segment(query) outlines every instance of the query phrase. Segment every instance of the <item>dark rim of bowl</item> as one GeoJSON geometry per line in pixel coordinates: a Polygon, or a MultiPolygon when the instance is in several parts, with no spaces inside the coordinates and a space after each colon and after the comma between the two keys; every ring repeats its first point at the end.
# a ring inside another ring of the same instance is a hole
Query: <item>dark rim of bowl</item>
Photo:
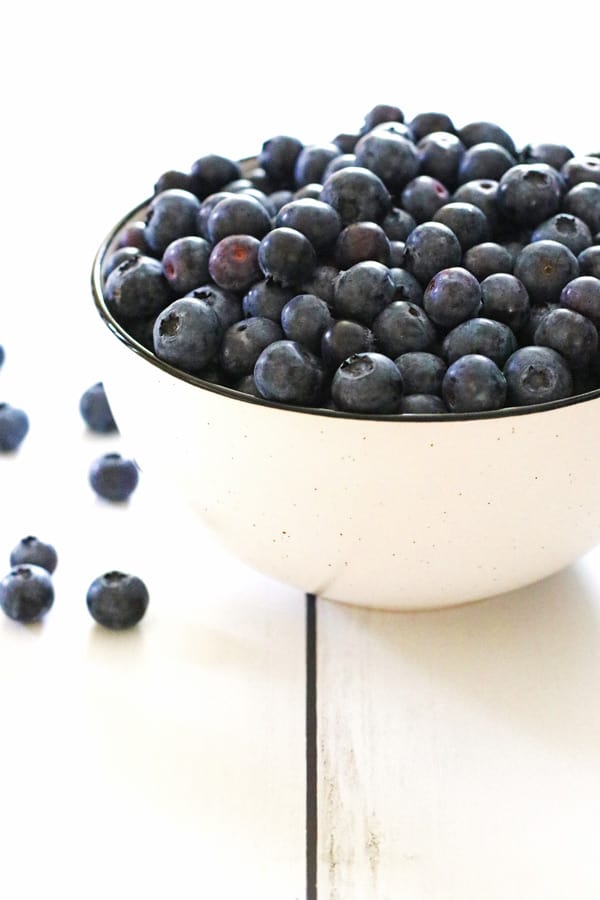
{"type": "MultiPolygon", "coordinates": [[[[110,331],[132,351],[157,368],[177,379],[236,401],[248,403],[262,407],[286,410],[290,412],[344,420],[377,421],[397,421],[426,422],[483,420],[535,414],[570,406],[600,398],[600,388],[565,398],[540,404],[524,406],[508,406],[500,409],[477,412],[447,413],[417,413],[375,414],[355,413],[318,407],[309,407],[284,403],[258,398],[232,388],[205,380],[177,368],[162,360],[133,338],[111,313],[104,298],[102,272],[103,264],[119,232],[126,224],[139,218],[151,201],[151,196],[122,217],[103,240],[95,255],[91,275],[92,293],[97,311],[110,331]]],[[[240,160],[244,171],[256,165],[256,157],[240,160]]]]}

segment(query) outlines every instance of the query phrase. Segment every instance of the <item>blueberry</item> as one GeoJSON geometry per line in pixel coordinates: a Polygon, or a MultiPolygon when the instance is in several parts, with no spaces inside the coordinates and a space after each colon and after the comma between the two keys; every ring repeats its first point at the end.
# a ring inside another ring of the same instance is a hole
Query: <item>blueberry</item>
{"type": "Polygon", "coordinates": [[[195,231],[200,236],[209,239],[208,223],[213,209],[223,200],[236,196],[232,191],[221,190],[209,195],[202,201],[196,217],[196,226],[195,231]]]}
{"type": "Polygon", "coordinates": [[[499,180],[504,173],[516,164],[516,159],[509,151],[499,144],[494,142],[482,142],[469,146],[461,157],[458,169],[458,182],[462,184],[475,180],[499,180]]]}
{"type": "Polygon", "coordinates": [[[565,162],[560,171],[568,190],[577,184],[585,182],[592,182],[600,185],[600,157],[591,156],[575,156],[565,162]]]}
{"type": "Polygon", "coordinates": [[[306,199],[295,200],[282,207],[277,214],[274,223],[276,227],[283,226],[295,229],[305,235],[317,252],[321,251],[332,246],[340,233],[342,225],[339,215],[329,204],[320,200],[306,199]]]}
{"type": "Polygon", "coordinates": [[[286,227],[275,227],[261,240],[258,251],[258,261],[263,274],[284,286],[298,284],[312,275],[317,261],[315,250],[307,237],[297,230],[286,227]]]}
{"type": "Polygon", "coordinates": [[[375,104],[367,113],[364,118],[362,129],[363,132],[369,132],[377,125],[388,122],[404,123],[404,113],[398,106],[387,104],[375,104]]]}
{"type": "Polygon", "coordinates": [[[502,245],[495,242],[486,241],[469,248],[464,254],[462,262],[463,266],[469,271],[481,282],[491,275],[501,273],[512,273],[513,265],[513,258],[509,249],[502,245]]]}
{"type": "Polygon", "coordinates": [[[103,261],[102,270],[102,275],[104,284],[113,270],[123,263],[143,255],[141,250],[136,247],[122,247],[109,254],[103,261]]]}
{"type": "Polygon", "coordinates": [[[335,283],[333,304],[336,318],[356,320],[370,325],[378,314],[392,301],[394,293],[394,284],[388,267],[376,261],[361,261],[341,273],[335,283]]]}
{"type": "Polygon", "coordinates": [[[160,175],[155,183],[153,193],[158,194],[170,189],[178,189],[192,192],[192,180],[189,172],[185,172],[178,170],[167,170],[160,175]]]}
{"type": "Polygon", "coordinates": [[[175,239],[195,233],[198,213],[200,209],[200,203],[197,197],[191,192],[178,189],[170,189],[154,196],[148,207],[145,220],[146,224],[145,233],[146,240],[153,253],[160,257],[168,245],[175,239]]]}
{"type": "Polygon", "coordinates": [[[428,175],[417,175],[406,184],[401,193],[401,204],[403,209],[409,213],[418,224],[431,220],[438,209],[449,201],[450,195],[446,187],[438,180],[428,175]]]}
{"type": "Polygon", "coordinates": [[[571,395],[573,383],[571,372],[564,358],[556,351],[548,347],[536,346],[525,346],[516,350],[507,361],[503,370],[507,382],[508,392],[508,400],[515,405],[532,405],[562,399],[571,395]]]}
{"type": "Polygon", "coordinates": [[[256,361],[261,353],[267,346],[275,341],[282,340],[284,335],[280,325],[269,318],[257,316],[242,320],[231,325],[224,334],[219,355],[220,365],[229,378],[236,379],[253,373],[256,361]]]}
{"type": "Polygon", "coordinates": [[[146,585],[139,577],[118,571],[110,571],[93,580],[86,594],[86,605],[91,615],[96,622],[107,628],[115,630],[122,630],[135,626],[145,616],[149,603],[149,595],[146,585]]]}
{"type": "Polygon", "coordinates": [[[333,173],[343,168],[357,165],[356,157],[354,153],[345,153],[333,158],[327,165],[322,174],[322,183],[333,173]]]}
{"type": "Polygon", "coordinates": [[[25,564],[32,564],[45,569],[48,573],[52,574],[56,568],[58,561],[58,556],[55,549],[51,544],[44,542],[32,535],[28,535],[22,539],[13,549],[10,554],[10,565],[13,567],[25,564]]]}
{"type": "Polygon", "coordinates": [[[415,304],[405,301],[393,301],[375,318],[372,327],[378,349],[389,357],[394,359],[404,353],[411,351],[428,351],[432,349],[436,341],[437,335],[434,325],[423,309],[415,304]]]}
{"type": "Polygon", "coordinates": [[[417,146],[420,162],[420,170],[422,174],[429,175],[441,182],[450,190],[456,187],[458,180],[458,170],[461,159],[465,152],[465,147],[458,137],[450,132],[437,131],[428,134],[418,141],[417,146]]]}
{"type": "Polygon", "coordinates": [[[173,292],[163,272],[161,262],[153,257],[137,256],[122,263],[113,270],[106,281],[104,291],[107,304],[119,319],[157,315],[173,298],[173,292]]]}
{"type": "Polygon", "coordinates": [[[592,235],[589,228],[585,222],[573,215],[562,212],[539,224],[531,235],[531,241],[548,240],[554,240],[567,246],[576,256],[592,244],[592,235]]]}
{"type": "Polygon", "coordinates": [[[455,126],[451,118],[445,113],[431,111],[427,111],[416,114],[408,124],[415,141],[418,142],[429,134],[442,132],[443,133],[455,134],[456,130],[455,126]]]}
{"type": "Polygon", "coordinates": [[[245,316],[267,317],[278,323],[280,322],[281,312],[286,303],[297,293],[293,287],[285,287],[269,278],[255,282],[244,296],[242,302],[243,312],[245,316]]]}
{"type": "Polygon", "coordinates": [[[534,227],[559,212],[561,203],[561,184],[557,171],[542,162],[534,164],[518,164],[508,169],[500,178],[496,197],[498,209],[503,217],[511,223],[519,225],[528,225],[534,227]]]}
{"type": "Polygon", "coordinates": [[[408,394],[402,396],[399,410],[401,414],[420,414],[435,415],[448,412],[446,405],[439,395],[431,394],[408,394]]]}
{"type": "Polygon", "coordinates": [[[541,143],[533,145],[529,144],[524,147],[520,154],[520,162],[527,163],[544,163],[558,170],[574,155],[571,149],[565,145],[553,143],[541,143]]]}
{"type": "Polygon", "coordinates": [[[389,260],[388,264],[390,268],[399,268],[403,266],[405,258],[406,246],[404,241],[390,241],[389,244],[390,247],[389,260]]]}
{"type": "Polygon", "coordinates": [[[455,191],[451,199],[456,202],[465,202],[470,203],[480,208],[485,214],[493,233],[498,229],[499,217],[497,202],[498,181],[490,179],[476,179],[460,185],[455,191]]]}
{"type": "Polygon", "coordinates": [[[163,254],[161,261],[162,269],[165,277],[171,288],[176,295],[181,296],[207,281],[209,277],[208,263],[211,250],[211,246],[204,238],[194,235],[190,235],[177,239],[169,244],[163,254]]]}
{"type": "Polygon", "coordinates": [[[333,321],[323,334],[320,347],[321,356],[327,368],[331,370],[337,369],[344,360],[353,355],[373,350],[375,341],[374,336],[370,328],[360,322],[338,318],[333,321]]]}
{"type": "Polygon", "coordinates": [[[381,222],[391,207],[391,197],[383,181],[373,172],[366,168],[358,166],[344,168],[334,173],[324,182],[319,196],[322,201],[330,204],[339,215],[343,225],[361,221],[381,222]]]}
{"type": "Polygon", "coordinates": [[[338,236],[333,251],[334,263],[341,269],[348,269],[357,263],[364,261],[376,261],[387,266],[391,261],[391,249],[390,242],[381,226],[373,222],[356,222],[344,227],[338,236]]]}
{"type": "Polygon", "coordinates": [[[444,224],[452,230],[458,239],[464,253],[472,247],[490,240],[491,236],[491,227],[483,211],[473,204],[454,200],[443,205],[434,213],[432,220],[444,224]]]}
{"type": "Polygon", "coordinates": [[[477,354],[467,354],[459,358],[449,366],[444,376],[442,387],[442,397],[449,410],[456,413],[477,412],[500,409],[505,403],[507,391],[507,382],[502,372],[492,360],[485,356],[477,354]]]}
{"type": "Polygon", "coordinates": [[[162,360],[186,372],[197,373],[208,366],[216,357],[222,336],[222,327],[215,309],[203,300],[192,297],[184,297],[176,300],[160,313],[153,326],[153,345],[155,354],[162,360]]]}
{"type": "Polygon", "coordinates": [[[146,223],[142,220],[136,220],[127,223],[120,229],[116,237],[115,244],[115,249],[134,248],[138,249],[142,255],[153,255],[153,252],[146,239],[146,223]]]}
{"type": "Polygon", "coordinates": [[[323,334],[332,323],[332,317],[327,303],[315,295],[303,293],[294,297],[283,307],[281,315],[281,324],[286,338],[301,344],[316,354],[320,352],[321,339],[323,334]]]}
{"type": "Polygon", "coordinates": [[[535,332],[539,324],[548,313],[553,310],[559,308],[559,301],[548,301],[530,306],[528,318],[518,331],[519,345],[524,346],[533,345],[535,332]]]}
{"type": "Polygon", "coordinates": [[[217,154],[208,154],[198,159],[192,164],[190,172],[192,190],[197,197],[202,200],[211,194],[222,190],[225,185],[241,177],[242,173],[238,162],[217,154]]]}
{"type": "Polygon", "coordinates": [[[550,240],[542,240],[526,245],[518,256],[515,262],[513,273],[524,285],[533,303],[539,303],[558,300],[562,288],[580,273],[577,258],[564,244],[550,240]]]}
{"type": "Polygon", "coordinates": [[[376,352],[366,352],[353,355],[340,364],[332,379],[331,392],[333,401],[340,410],[356,413],[384,414],[395,413],[399,411],[403,388],[401,375],[397,367],[390,358],[376,352]]]}
{"type": "Polygon", "coordinates": [[[508,325],[513,331],[520,331],[528,321],[530,310],[529,296],[522,282],[512,274],[499,272],[488,276],[482,280],[480,285],[482,301],[481,314],[486,317],[508,325]]]}
{"type": "Polygon", "coordinates": [[[194,299],[203,301],[215,311],[222,332],[235,322],[239,321],[244,316],[242,302],[235,292],[225,290],[209,283],[195,288],[186,295],[194,299]]]}
{"type": "Polygon", "coordinates": [[[257,200],[247,194],[240,193],[231,197],[224,198],[213,207],[208,218],[206,227],[209,239],[214,245],[227,236],[246,234],[260,239],[271,229],[271,219],[265,207],[257,200]]]}
{"type": "Polygon", "coordinates": [[[313,199],[317,200],[321,199],[322,183],[320,182],[310,182],[294,191],[291,198],[291,201],[303,199],[313,199]]]}
{"type": "Polygon", "coordinates": [[[581,275],[590,275],[600,279],[600,242],[582,251],[577,258],[581,275]]]}
{"type": "Polygon", "coordinates": [[[322,183],[322,177],[325,169],[330,161],[341,154],[339,147],[331,142],[323,144],[313,144],[304,146],[300,151],[296,159],[294,167],[294,183],[297,188],[314,183],[322,183]]]}
{"type": "Polygon", "coordinates": [[[501,369],[508,358],[517,348],[518,344],[514,333],[507,325],[495,320],[483,317],[475,317],[459,324],[448,333],[443,340],[442,347],[443,356],[450,365],[463,355],[476,354],[486,356],[494,362],[501,369]]]}
{"type": "Polygon", "coordinates": [[[504,129],[495,123],[484,121],[475,121],[467,124],[458,130],[458,136],[466,147],[470,147],[477,144],[489,142],[496,143],[503,147],[515,158],[517,154],[516,146],[513,139],[504,129]]]}
{"type": "Polygon", "coordinates": [[[273,192],[268,195],[271,206],[273,210],[273,214],[276,215],[282,207],[293,200],[293,192],[288,189],[281,189],[273,192]]]}
{"type": "Polygon", "coordinates": [[[254,379],[261,396],[266,399],[286,403],[310,406],[318,405],[323,398],[325,383],[325,372],[321,360],[309,350],[297,342],[289,340],[279,340],[271,343],[263,350],[256,362],[254,369],[254,379]]]}
{"type": "Polygon", "coordinates": [[[559,352],[572,369],[582,368],[588,365],[598,350],[598,331],[593,322],[585,316],[571,309],[562,307],[551,311],[541,320],[534,333],[534,344],[549,347],[559,352]]]}
{"type": "Polygon", "coordinates": [[[586,223],[592,235],[600,231],[600,183],[588,182],[581,182],[574,185],[563,197],[563,211],[577,217],[586,223]]]}
{"type": "Polygon", "coordinates": [[[394,286],[394,291],[393,300],[404,300],[422,306],[423,300],[423,288],[414,276],[404,268],[391,266],[390,273],[394,286]]]}
{"type": "Polygon", "coordinates": [[[97,382],[82,393],[79,403],[79,410],[84,422],[91,431],[99,433],[109,433],[117,431],[117,425],[115,421],[107,399],[103,383],[97,382]]]}
{"type": "Polygon", "coordinates": [[[478,313],[481,303],[481,292],[479,282],[472,274],[462,267],[457,266],[444,269],[436,273],[430,281],[425,290],[423,300],[423,308],[433,322],[443,328],[449,329],[470,318],[478,313]]]}
{"type": "Polygon", "coordinates": [[[243,292],[247,292],[252,285],[262,277],[259,256],[260,242],[255,236],[240,234],[226,236],[214,246],[209,257],[209,273],[214,282],[223,289],[243,292]]]}
{"type": "Polygon", "coordinates": [[[360,136],[358,133],[347,133],[343,132],[336,135],[332,142],[338,146],[342,154],[346,154],[353,153],[356,144],[360,136]]]}
{"type": "Polygon", "coordinates": [[[592,276],[579,276],[566,284],[561,293],[559,300],[560,306],[577,312],[591,320],[597,328],[600,327],[600,279],[592,276]]]}
{"type": "Polygon", "coordinates": [[[440,223],[432,222],[426,222],[417,226],[406,239],[405,267],[424,287],[437,272],[445,268],[459,265],[462,257],[462,251],[456,235],[446,226],[440,223]]]}
{"type": "Polygon", "coordinates": [[[21,409],[17,408],[3,401],[0,405],[0,452],[8,452],[16,450],[21,444],[29,431],[29,420],[27,414],[21,409]]]}
{"type": "Polygon", "coordinates": [[[303,143],[295,137],[287,135],[275,135],[264,142],[258,157],[258,162],[271,179],[274,184],[286,186],[293,183],[294,169],[298,155],[303,148],[303,143]]]}
{"type": "Polygon", "coordinates": [[[300,286],[302,292],[315,294],[329,304],[333,303],[335,283],[340,273],[339,267],[324,263],[316,266],[310,278],[302,282],[300,286]]]}
{"type": "Polygon", "coordinates": [[[417,224],[413,217],[405,210],[399,207],[392,207],[381,222],[381,226],[390,241],[396,240],[405,241],[408,236],[417,224]]]}
{"type": "Polygon", "coordinates": [[[371,132],[363,136],[357,143],[354,151],[356,156],[358,166],[367,168],[378,176],[391,193],[398,193],[410,181],[418,175],[420,165],[418,152],[414,143],[407,138],[384,131],[371,132]]]}
{"type": "Polygon", "coordinates": [[[14,567],[0,582],[0,605],[5,614],[13,620],[28,624],[38,621],[47,613],[54,603],[54,590],[50,574],[42,567],[31,564],[22,564],[14,567]]]}
{"type": "Polygon", "coordinates": [[[114,452],[102,455],[93,461],[89,470],[89,481],[92,488],[99,497],[114,502],[124,502],[129,498],[136,488],[139,480],[139,470],[134,460],[124,457],[119,453],[114,452]]]}
{"type": "Polygon", "coordinates": [[[394,361],[402,376],[404,395],[416,394],[433,395],[441,396],[442,383],[447,367],[446,362],[439,356],[433,353],[422,351],[409,351],[398,356],[394,361]]]}

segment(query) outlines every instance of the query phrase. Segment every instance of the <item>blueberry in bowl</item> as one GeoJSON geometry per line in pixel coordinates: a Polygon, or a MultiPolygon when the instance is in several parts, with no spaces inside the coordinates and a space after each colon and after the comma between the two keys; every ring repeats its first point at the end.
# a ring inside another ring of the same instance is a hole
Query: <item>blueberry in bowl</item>
{"type": "MultiPolygon", "coordinates": [[[[269,138],[253,157],[231,161],[213,154],[196,160],[185,179],[157,178],[155,193],[118,221],[100,246],[93,264],[92,289],[102,340],[101,378],[116,422],[146,476],[183,495],[224,545],[251,566],[282,582],[335,601],[395,610],[436,608],[475,600],[530,584],[570,564],[600,541],[600,476],[595,453],[600,439],[600,269],[594,265],[599,206],[594,158],[573,151],[530,155],[501,128],[484,120],[455,127],[456,117],[420,114],[407,122],[386,119],[315,147],[287,134],[269,138]],[[393,266],[371,257],[340,267],[336,230],[367,224],[383,231],[399,221],[406,226],[393,266]],[[435,137],[437,175],[450,172],[443,203],[427,221],[417,221],[403,206],[406,185],[428,172],[428,156],[417,149],[430,119],[435,137]],[[360,146],[352,165],[333,165],[351,144],[360,146]],[[465,209],[478,234],[465,240],[465,209]],[[583,250],[573,244],[572,216],[578,235],[586,235],[583,250]],[[129,233],[136,252],[123,253],[129,233]]],[[[398,115],[399,107],[386,105],[386,116],[398,115]]]]}

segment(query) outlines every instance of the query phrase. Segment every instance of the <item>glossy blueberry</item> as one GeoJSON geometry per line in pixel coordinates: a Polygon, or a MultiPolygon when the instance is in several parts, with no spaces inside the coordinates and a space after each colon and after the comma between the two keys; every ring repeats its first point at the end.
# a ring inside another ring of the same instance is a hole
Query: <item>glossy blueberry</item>
{"type": "Polygon", "coordinates": [[[275,227],[261,240],[258,251],[258,261],[264,277],[271,278],[284,286],[294,285],[300,283],[311,276],[316,265],[317,259],[315,251],[307,237],[297,230],[286,227],[275,227]]]}
{"type": "Polygon", "coordinates": [[[433,276],[442,269],[460,265],[462,253],[460,244],[455,234],[446,226],[440,223],[432,222],[427,222],[417,226],[406,239],[405,268],[425,287],[433,276]]]}
{"type": "Polygon", "coordinates": [[[221,288],[234,291],[247,292],[252,285],[262,278],[259,256],[260,244],[258,238],[250,235],[241,234],[227,236],[214,245],[209,258],[209,273],[213,281],[221,288]]]}
{"type": "Polygon", "coordinates": [[[327,303],[315,295],[304,293],[294,297],[283,307],[281,315],[281,325],[286,338],[299,343],[306,347],[316,354],[319,354],[322,335],[332,323],[332,317],[327,303]]]}
{"type": "Polygon", "coordinates": [[[436,354],[422,351],[410,351],[402,354],[394,360],[402,376],[405,396],[410,394],[441,395],[442,383],[447,367],[446,361],[436,354]]]}
{"type": "Polygon", "coordinates": [[[342,225],[339,215],[329,204],[320,200],[306,199],[295,200],[282,207],[277,214],[274,223],[276,227],[282,226],[292,228],[305,235],[317,252],[332,246],[340,233],[342,225]]]}
{"type": "Polygon", "coordinates": [[[321,341],[320,354],[327,368],[334,371],[344,360],[353,355],[374,350],[375,341],[374,336],[370,328],[360,322],[338,318],[333,321],[323,334],[321,341]]]}
{"type": "Polygon", "coordinates": [[[242,177],[241,169],[238,162],[217,154],[207,154],[194,161],[190,171],[192,192],[201,200],[211,194],[222,190],[225,185],[242,177]]]}
{"type": "Polygon", "coordinates": [[[153,193],[158,194],[170,189],[178,189],[192,192],[192,180],[189,172],[185,172],[178,170],[167,170],[160,175],[155,183],[153,193]]]}
{"type": "Polygon", "coordinates": [[[573,215],[562,212],[539,224],[531,234],[531,241],[548,240],[558,241],[568,247],[576,256],[592,244],[592,235],[588,226],[584,221],[573,215]]]}
{"type": "Polygon", "coordinates": [[[48,571],[40,566],[31,564],[22,564],[14,567],[0,582],[0,605],[5,614],[13,620],[28,624],[38,621],[50,610],[54,601],[54,590],[52,580],[48,571]]]}
{"type": "Polygon", "coordinates": [[[590,275],[600,279],[600,243],[597,243],[581,252],[577,258],[581,275],[590,275]]]}
{"type": "Polygon", "coordinates": [[[390,358],[376,352],[366,352],[353,355],[340,364],[333,377],[331,387],[332,398],[338,409],[354,413],[383,414],[398,413],[403,390],[402,377],[397,367],[390,358]]]}
{"type": "Polygon", "coordinates": [[[560,353],[571,369],[582,368],[588,365],[598,350],[598,330],[592,321],[585,316],[569,308],[561,307],[549,312],[542,319],[534,332],[534,344],[541,346],[549,347],[560,353]]]}
{"type": "Polygon", "coordinates": [[[394,293],[394,284],[388,267],[376,261],[361,261],[346,270],[341,272],[335,284],[333,305],[335,312],[336,318],[355,320],[370,325],[378,314],[392,301],[394,293]]]}
{"type": "Polygon", "coordinates": [[[367,168],[358,166],[344,168],[330,175],[323,185],[319,195],[321,200],[331,205],[339,215],[344,226],[359,221],[369,221],[380,223],[385,217],[391,206],[391,197],[383,181],[372,171],[367,168]]]}
{"type": "Polygon", "coordinates": [[[232,324],[242,319],[244,314],[241,300],[235,292],[222,289],[213,284],[209,283],[195,288],[186,295],[194,299],[203,301],[215,311],[222,332],[232,324]]]}
{"type": "Polygon", "coordinates": [[[565,145],[554,143],[541,143],[537,144],[529,144],[524,147],[519,155],[519,161],[525,163],[544,163],[558,170],[574,155],[571,149],[565,145]]]}
{"type": "Polygon", "coordinates": [[[297,342],[289,340],[279,340],[271,343],[262,351],[256,362],[254,369],[254,379],[261,396],[269,400],[297,405],[314,406],[319,404],[323,398],[325,383],[325,372],[322,361],[312,352],[297,342]]]}
{"type": "Polygon", "coordinates": [[[499,222],[499,216],[497,202],[498,181],[490,179],[477,179],[460,185],[454,192],[451,198],[453,202],[465,202],[470,203],[480,208],[485,214],[494,234],[497,230],[499,222]]]}
{"type": "Polygon", "coordinates": [[[28,535],[20,540],[10,553],[10,565],[13,567],[25,564],[32,564],[45,569],[48,573],[52,574],[56,568],[58,561],[58,556],[54,547],[50,544],[39,539],[32,535],[28,535]]]}
{"type": "Polygon", "coordinates": [[[275,135],[264,142],[258,157],[258,163],[265,171],[276,186],[288,186],[293,183],[294,169],[298,155],[303,148],[303,144],[299,139],[289,135],[275,135]]]}
{"type": "Polygon", "coordinates": [[[127,458],[116,452],[112,452],[103,455],[94,460],[90,467],[88,475],[91,487],[98,496],[112,502],[123,502],[129,499],[137,487],[139,479],[139,470],[134,460],[127,458]]]}
{"type": "Polygon", "coordinates": [[[481,142],[467,148],[461,157],[458,169],[457,179],[460,184],[475,180],[499,180],[504,173],[516,164],[516,158],[501,145],[493,142],[481,142]]]}
{"type": "Polygon", "coordinates": [[[403,209],[411,215],[415,222],[419,224],[433,219],[435,213],[440,207],[449,202],[450,196],[448,189],[438,180],[428,175],[418,175],[409,181],[401,191],[401,204],[403,209]]]}
{"type": "Polygon", "coordinates": [[[141,250],[136,247],[121,247],[108,255],[105,259],[102,266],[102,277],[105,284],[109,275],[121,264],[143,255],[141,250]]]}
{"type": "Polygon", "coordinates": [[[91,431],[98,433],[110,433],[118,430],[102,382],[97,382],[84,391],[79,400],[79,411],[84,422],[91,431]]]}
{"type": "Polygon", "coordinates": [[[378,176],[391,193],[397,193],[418,174],[420,165],[418,152],[414,143],[407,138],[384,131],[372,131],[364,135],[357,143],[354,151],[356,156],[358,166],[367,168],[378,176]]]}
{"type": "Polygon", "coordinates": [[[134,626],[139,623],[146,613],[149,603],[149,593],[145,584],[139,577],[118,571],[110,571],[92,580],[86,594],[86,605],[91,615],[96,622],[104,627],[114,630],[123,630],[134,626]]]}
{"type": "Polygon", "coordinates": [[[247,317],[253,316],[269,318],[278,323],[280,322],[281,312],[286,303],[297,293],[293,287],[285,287],[271,279],[267,278],[253,284],[243,298],[242,302],[243,314],[247,317]]]}
{"type": "Polygon", "coordinates": [[[524,285],[532,302],[539,303],[558,300],[563,287],[579,274],[579,267],[576,256],[563,244],[552,240],[542,240],[526,245],[519,254],[515,262],[513,273],[524,285]]]}
{"type": "Polygon", "coordinates": [[[454,134],[456,130],[453,121],[447,114],[433,111],[417,113],[410,122],[409,127],[415,141],[418,142],[426,136],[433,133],[447,133],[454,134]]]}
{"type": "Polygon", "coordinates": [[[511,405],[530,405],[562,399],[571,395],[573,385],[572,374],[566,361],[558,352],[548,347],[536,346],[525,346],[516,350],[507,361],[503,369],[508,389],[507,398],[511,405]]]}
{"type": "Polygon", "coordinates": [[[373,222],[356,222],[344,227],[338,236],[333,249],[334,264],[341,269],[347,269],[362,261],[376,261],[387,266],[391,263],[391,249],[390,242],[380,225],[373,222]]]}
{"type": "Polygon", "coordinates": [[[459,324],[445,335],[442,345],[442,354],[449,365],[462,356],[469,354],[478,354],[488,357],[501,369],[509,356],[517,349],[518,343],[514,333],[506,324],[484,317],[475,317],[459,324]]]}
{"type": "Polygon", "coordinates": [[[442,387],[442,397],[449,411],[458,413],[469,412],[478,412],[500,409],[505,403],[507,391],[507,382],[502,372],[492,360],[485,356],[477,354],[467,354],[459,358],[449,366],[444,376],[442,387]]]}
{"type": "Polygon", "coordinates": [[[581,182],[574,185],[563,197],[563,211],[577,217],[586,223],[592,235],[600,231],[600,183],[588,182],[581,182]]]}
{"type": "Polygon", "coordinates": [[[450,190],[454,189],[458,182],[458,171],[460,162],[465,152],[465,147],[457,136],[449,132],[437,131],[426,135],[416,144],[420,161],[420,172],[433,177],[442,183],[450,190]]]}
{"type": "Polygon", "coordinates": [[[26,413],[21,409],[17,408],[6,402],[0,402],[0,452],[8,452],[16,450],[21,444],[29,431],[29,419],[26,413]]]}
{"type": "Polygon", "coordinates": [[[511,274],[499,272],[490,275],[483,279],[480,284],[482,301],[481,315],[507,325],[514,331],[518,332],[524,327],[529,317],[530,309],[529,296],[526,289],[520,280],[511,274]]]}
{"type": "Polygon", "coordinates": [[[191,235],[177,239],[167,246],[162,256],[161,262],[163,273],[173,292],[178,296],[186,294],[197,286],[205,283],[209,277],[208,263],[211,250],[211,246],[204,238],[194,235],[191,235]]]}
{"type": "Polygon", "coordinates": [[[249,235],[260,239],[270,230],[271,224],[270,216],[264,206],[246,192],[224,198],[213,207],[208,218],[206,227],[209,240],[214,244],[231,235],[249,235]]]}
{"type": "Polygon", "coordinates": [[[481,282],[491,275],[499,273],[512,273],[513,265],[513,258],[511,252],[504,246],[495,242],[486,241],[469,248],[464,254],[462,262],[463,267],[469,271],[481,282]]]}
{"type": "Polygon", "coordinates": [[[387,122],[393,122],[404,123],[404,113],[397,105],[383,104],[376,104],[366,113],[361,130],[365,133],[370,131],[377,125],[387,122]]]}
{"type": "Polygon", "coordinates": [[[393,207],[386,215],[382,221],[381,226],[390,241],[405,241],[411,231],[415,228],[417,223],[411,215],[405,210],[400,207],[393,207]]]}
{"type": "Polygon", "coordinates": [[[184,297],[176,300],[160,313],[153,326],[153,344],[155,354],[162,360],[186,372],[197,373],[212,363],[217,354],[223,331],[216,311],[206,301],[192,297],[184,297]]]}
{"type": "Polygon", "coordinates": [[[589,182],[600,184],[600,158],[596,156],[574,156],[563,164],[560,173],[564,180],[567,190],[580,183],[589,182]]]}
{"type": "Polygon", "coordinates": [[[506,171],[499,180],[496,198],[499,211],[507,221],[516,225],[534,227],[559,212],[561,203],[561,183],[557,171],[542,162],[533,164],[517,164],[506,171]]]}
{"type": "Polygon", "coordinates": [[[439,395],[433,394],[404,394],[401,400],[399,413],[404,414],[420,414],[435,415],[448,412],[447,406],[439,395]]]}
{"type": "Polygon", "coordinates": [[[404,300],[422,306],[423,298],[423,288],[414,276],[404,268],[391,266],[390,273],[394,286],[394,291],[393,300],[404,300]]]}
{"type": "Polygon", "coordinates": [[[458,136],[466,147],[470,147],[477,144],[491,142],[499,145],[503,147],[515,158],[517,154],[516,148],[513,138],[500,126],[493,122],[481,121],[475,121],[469,123],[462,127],[457,132],[458,136]]]}
{"type": "Polygon", "coordinates": [[[231,325],[224,334],[220,349],[219,358],[221,367],[230,379],[235,380],[243,376],[253,373],[255,364],[260,354],[270,343],[283,339],[284,335],[280,325],[271,319],[266,317],[257,316],[244,319],[231,325]]]}
{"type": "Polygon", "coordinates": [[[178,189],[169,189],[154,196],[146,213],[145,237],[148,245],[156,256],[161,257],[169,243],[178,238],[196,233],[197,216],[200,209],[200,203],[197,197],[191,192],[178,189]]]}
{"type": "Polygon", "coordinates": [[[479,282],[472,274],[462,267],[457,266],[444,269],[436,273],[430,281],[424,292],[423,307],[426,313],[435,324],[446,329],[452,328],[477,314],[481,304],[481,292],[479,282]]]}
{"type": "Polygon", "coordinates": [[[296,159],[294,169],[294,183],[297,188],[314,183],[322,183],[322,177],[326,167],[330,161],[341,154],[339,147],[333,143],[304,145],[296,159]]]}
{"type": "Polygon", "coordinates": [[[316,266],[310,278],[304,281],[300,286],[302,292],[315,294],[329,304],[333,304],[335,283],[340,273],[339,267],[325,263],[316,266]]]}
{"type": "Polygon", "coordinates": [[[464,253],[472,247],[483,243],[491,239],[491,227],[483,211],[474,204],[456,201],[443,204],[434,214],[432,220],[444,224],[452,230],[458,239],[464,253]]]}
{"type": "Polygon", "coordinates": [[[408,351],[429,351],[434,347],[437,336],[435,327],[431,320],[420,306],[406,301],[393,301],[376,317],[372,325],[377,347],[386,355],[393,359],[408,351]]]}
{"type": "Polygon", "coordinates": [[[104,292],[107,303],[118,319],[157,315],[173,298],[173,292],[163,272],[161,262],[153,257],[137,256],[123,262],[110,273],[105,285],[104,292]]]}

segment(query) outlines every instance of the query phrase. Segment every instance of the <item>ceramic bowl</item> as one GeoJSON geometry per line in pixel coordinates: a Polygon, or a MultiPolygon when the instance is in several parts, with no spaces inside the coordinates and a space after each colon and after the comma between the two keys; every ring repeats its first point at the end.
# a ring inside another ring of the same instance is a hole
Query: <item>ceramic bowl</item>
{"type": "Polygon", "coordinates": [[[600,390],[533,408],[512,408],[490,413],[376,417],[288,406],[255,398],[184,373],[161,361],[126,332],[107,309],[102,290],[102,264],[124,222],[141,218],[143,204],[117,223],[99,249],[93,265],[92,283],[99,335],[103,337],[101,376],[116,420],[146,477],[159,480],[164,490],[180,492],[224,545],[252,567],[299,590],[349,604],[399,610],[436,608],[473,601],[523,586],[567,566],[600,541],[600,390]]]}

